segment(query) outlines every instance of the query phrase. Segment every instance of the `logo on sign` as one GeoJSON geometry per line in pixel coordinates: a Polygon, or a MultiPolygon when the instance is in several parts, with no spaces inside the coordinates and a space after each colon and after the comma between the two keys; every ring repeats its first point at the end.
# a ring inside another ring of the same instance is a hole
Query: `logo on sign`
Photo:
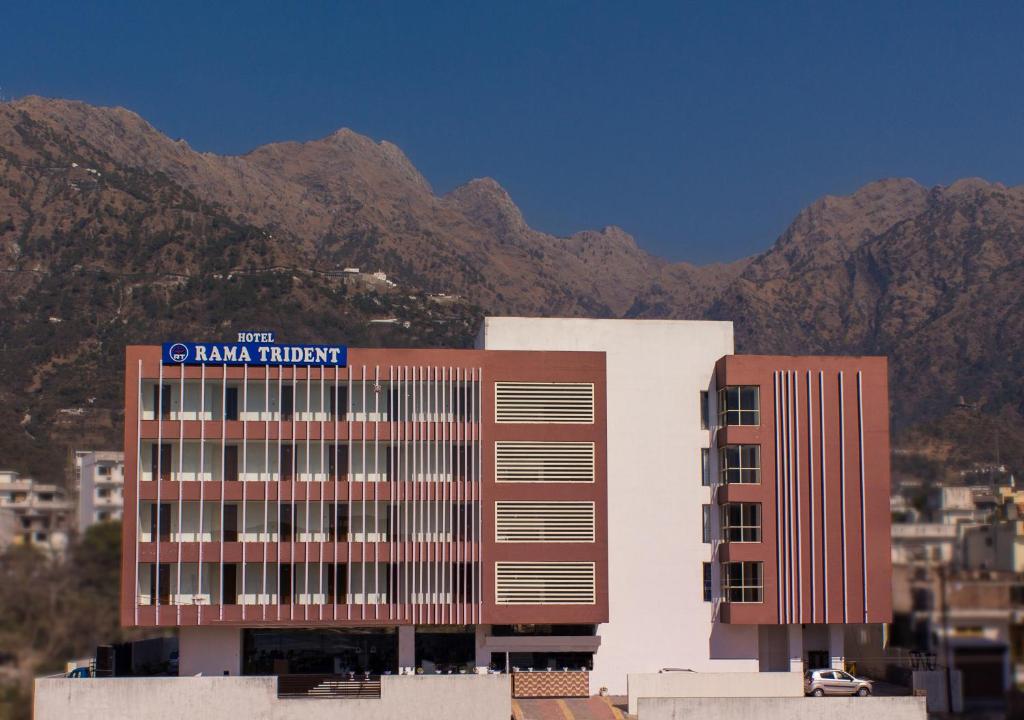
{"type": "Polygon", "coordinates": [[[189,352],[188,347],[181,343],[176,343],[169,348],[169,356],[172,361],[179,363],[185,362],[189,356],[189,352]]]}

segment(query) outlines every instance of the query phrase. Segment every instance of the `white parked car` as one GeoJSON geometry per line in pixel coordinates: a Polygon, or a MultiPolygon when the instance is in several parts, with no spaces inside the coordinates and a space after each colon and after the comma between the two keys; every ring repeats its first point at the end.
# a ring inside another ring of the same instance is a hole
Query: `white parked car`
{"type": "Polygon", "coordinates": [[[844,671],[835,669],[817,669],[806,671],[804,680],[805,694],[817,697],[828,695],[855,695],[864,697],[872,694],[873,687],[871,681],[864,679],[857,678],[844,671]]]}

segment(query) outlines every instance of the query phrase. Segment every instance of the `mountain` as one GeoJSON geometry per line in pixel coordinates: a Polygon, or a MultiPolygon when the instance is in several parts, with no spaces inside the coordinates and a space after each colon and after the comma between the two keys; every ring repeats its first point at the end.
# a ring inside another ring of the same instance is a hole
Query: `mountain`
{"type": "Polygon", "coordinates": [[[666,261],[643,251],[626,231],[613,226],[560,238],[531,229],[508,193],[491,178],[476,179],[439,196],[398,147],[343,129],[319,141],[273,143],[237,157],[195,152],[185,141],[170,139],[129,110],[32,97],[0,104],[0,340],[0,464],[51,479],[63,470],[57,454],[76,446],[118,443],[122,346],[128,342],[154,342],[170,337],[223,337],[239,327],[268,327],[289,340],[333,339],[354,344],[468,345],[482,313],[733,319],[741,351],[890,354],[894,421],[909,437],[926,437],[965,460],[989,457],[982,428],[1003,428],[1002,456],[1024,461],[1021,266],[1024,255],[1024,190],[972,179],[929,189],[907,179],[881,180],[844,197],[825,196],[805,209],[765,253],[738,262],[700,267],[666,261]],[[964,415],[960,397],[979,411],[964,415]]]}

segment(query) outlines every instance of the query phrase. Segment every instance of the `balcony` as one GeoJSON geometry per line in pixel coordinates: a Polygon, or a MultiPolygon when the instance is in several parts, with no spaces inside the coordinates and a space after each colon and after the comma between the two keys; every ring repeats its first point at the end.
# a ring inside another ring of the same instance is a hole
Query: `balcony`
{"type": "MultiPolygon", "coordinates": [[[[388,501],[327,502],[315,501],[291,503],[253,501],[225,503],[222,509],[220,501],[203,503],[200,518],[200,503],[190,500],[155,503],[146,500],[140,504],[138,538],[141,543],[155,542],[154,532],[159,528],[162,542],[270,542],[287,541],[317,543],[382,543],[391,539],[392,509],[388,501]]],[[[466,526],[470,511],[465,506],[453,515],[449,504],[425,502],[401,507],[415,513],[423,529],[415,535],[400,539],[424,542],[447,542],[464,538],[470,533],[466,526]]]]}
{"type": "MultiPolygon", "coordinates": [[[[156,477],[175,482],[282,482],[322,483],[350,480],[372,483],[386,482],[391,479],[392,444],[384,442],[365,443],[361,442],[343,443],[312,441],[255,441],[243,442],[239,438],[227,443],[216,440],[201,441],[147,438],[141,441],[140,476],[141,482],[152,482],[156,477]]],[[[450,468],[451,458],[434,458],[438,471],[450,468]]],[[[442,478],[428,470],[423,475],[433,480],[442,478]]],[[[397,454],[402,460],[401,449],[397,454]]]]}
{"type": "Polygon", "coordinates": [[[349,382],[345,380],[337,384],[328,379],[307,383],[301,380],[280,383],[276,380],[241,381],[231,380],[226,385],[219,379],[196,380],[165,377],[162,384],[152,379],[141,382],[141,420],[169,420],[208,421],[235,420],[253,422],[387,422],[393,420],[420,422],[456,422],[479,417],[479,400],[475,395],[476,385],[464,383],[403,383],[399,386],[385,380],[374,382],[349,382]]]}

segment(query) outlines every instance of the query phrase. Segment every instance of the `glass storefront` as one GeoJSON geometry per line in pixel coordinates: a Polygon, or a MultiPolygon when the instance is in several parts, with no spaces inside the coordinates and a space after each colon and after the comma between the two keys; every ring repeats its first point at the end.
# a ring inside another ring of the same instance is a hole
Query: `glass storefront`
{"type": "Polygon", "coordinates": [[[243,675],[323,674],[369,673],[374,676],[397,671],[398,639],[396,628],[336,628],[291,630],[287,629],[247,629],[243,631],[243,675]]]}
{"type": "Polygon", "coordinates": [[[415,638],[415,659],[417,668],[426,674],[473,672],[475,661],[475,634],[472,626],[427,626],[422,629],[417,628],[415,638]]]}

